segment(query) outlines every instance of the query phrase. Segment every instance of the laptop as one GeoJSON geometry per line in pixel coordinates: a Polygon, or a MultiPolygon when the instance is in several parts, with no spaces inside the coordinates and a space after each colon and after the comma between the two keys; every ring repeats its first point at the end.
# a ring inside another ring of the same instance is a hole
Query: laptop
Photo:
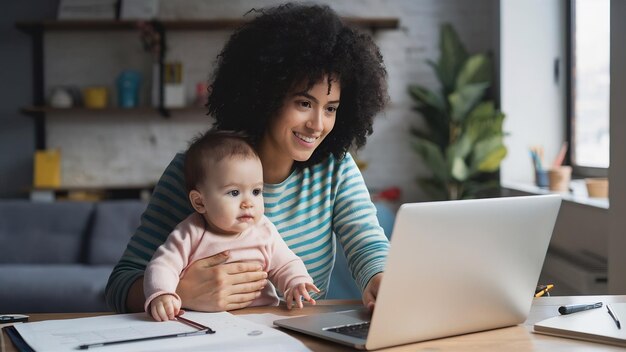
{"type": "Polygon", "coordinates": [[[391,246],[374,311],[371,315],[364,309],[320,314],[277,320],[275,325],[357,348],[369,350],[487,330],[520,324],[526,320],[561,203],[560,195],[531,196],[403,204],[398,211],[391,239],[391,246]]]}

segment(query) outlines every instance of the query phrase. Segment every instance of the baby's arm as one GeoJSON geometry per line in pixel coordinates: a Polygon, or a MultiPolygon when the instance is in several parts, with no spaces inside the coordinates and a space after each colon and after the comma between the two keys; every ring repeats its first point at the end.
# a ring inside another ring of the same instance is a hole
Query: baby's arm
{"type": "Polygon", "coordinates": [[[295,299],[297,307],[302,308],[302,298],[315,305],[315,300],[309,295],[308,291],[319,292],[321,291],[313,284],[313,280],[309,274],[303,262],[286,244],[274,226],[268,220],[267,227],[271,233],[271,242],[269,246],[269,252],[271,256],[268,271],[268,277],[282,293],[290,310],[295,299]]]}
{"type": "MultiPolygon", "coordinates": [[[[158,248],[146,269],[144,280],[144,291],[146,298],[144,308],[146,312],[153,312],[151,305],[154,300],[165,295],[173,297],[179,302],[178,307],[180,309],[180,297],[175,293],[181,273],[189,263],[189,257],[197,244],[197,236],[195,236],[195,229],[189,217],[176,227],[174,231],[169,235],[165,243],[158,248]]],[[[153,317],[158,320],[156,316],[152,313],[153,317]]]]}
{"type": "Polygon", "coordinates": [[[181,305],[181,301],[177,296],[169,294],[164,294],[157,297],[151,301],[150,306],[150,312],[153,318],[157,321],[164,321],[173,320],[180,312],[181,305]]]}

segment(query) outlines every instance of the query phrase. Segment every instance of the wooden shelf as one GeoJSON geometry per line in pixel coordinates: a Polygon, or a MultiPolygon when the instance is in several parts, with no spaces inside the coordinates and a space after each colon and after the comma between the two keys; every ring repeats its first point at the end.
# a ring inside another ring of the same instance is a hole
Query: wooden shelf
{"type": "MultiPolygon", "coordinates": [[[[48,114],[52,113],[59,114],[81,114],[92,115],[107,114],[109,115],[116,114],[120,115],[125,114],[156,114],[160,112],[157,108],[149,107],[125,108],[110,107],[99,109],[81,107],[63,108],[58,108],[43,106],[31,106],[22,108],[21,112],[28,115],[48,114]]],[[[203,107],[199,107],[189,106],[190,107],[174,108],[167,108],[167,111],[174,114],[179,113],[195,113],[206,114],[207,110],[203,107]]]]}
{"type": "MultiPolygon", "coordinates": [[[[137,25],[139,21],[125,20],[51,20],[49,21],[21,21],[16,23],[16,27],[21,30],[27,33],[45,30],[56,31],[70,31],[81,30],[85,31],[116,30],[132,30],[137,29],[137,25]]],[[[164,20],[160,21],[164,26],[166,30],[231,30],[237,28],[248,21],[247,20],[234,18],[224,18],[222,19],[192,20],[164,20]]],[[[374,17],[370,18],[348,17],[343,17],[345,21],[353,25],[373,30],[384,29],[397,29],[399,25],[399,19],[391,17],[374,17]]]]}
{"type": "Polygon", "coordinates": [[[124,185],[120,184],[120,185],[89,186],[71,186],[49,187],[39,187],[30,189],[30,191],[40,191],[63,192],[83,191],[87,192],[110,191],[140,190],[145,189],[150,190],[154,188],[155,184],[130,184],[124,185]]]}
{"type": "MultiPolygon", "coordinates": [[[[169,108],[161,109],[149,107],[142,107],[130,109],[115,108],[91,109],[78,107],[65,109],[46,107],[45,93],[44,88],[45,84],[44,45],[46,31],[101,31],[105,30],[134,32],[139,30],[139,20],[45,20],[41,21],[19,21],[15,23],[16,28],[30,35],[33,52],[33,73],[32,77],[33,95],[33,106],[21,108],[22,113],[30,116],[34,120],[35,140],[35,149],[46,149],[46,116],[77,114],[93,116],[138,114],[149,115],[157,114],[166,117],[181,113],[191,113],[206,117],[206,109],[199,107],[169,108]]],[[[215,18],[217,19],[159,20],[165,30],[192,31],[221,30],[234,30],[252,19],[250,18],[215,18]]],[[[344,22],[375,32],[381,29],[397,29],[399,25],[399,19],[395,17],[343,17],[344,22]]]]}
{"type": "Polygon", "coordinates": [[[31,201],[48,202],[61,200],[82,201],[98,201],[108,199],[148,199],[155,186],[154,184],[137,184],[135,185],[114,185],[92,186],[65,186],[45,188],[33,188],[29,190],[31,201]]]}

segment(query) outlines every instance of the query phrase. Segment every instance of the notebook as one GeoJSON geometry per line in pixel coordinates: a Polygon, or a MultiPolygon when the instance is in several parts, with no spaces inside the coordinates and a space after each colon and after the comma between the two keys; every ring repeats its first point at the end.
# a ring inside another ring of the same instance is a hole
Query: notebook
{"type": "MultiPolygon", "coordinates": [[[[618,329],[614,321],[609,314],[604,303],[603,307],[566,315],[561,315],[538,322],[534,326],[534,332],[549,335],[590,341],[626,347],[626,326],[622,326],[622,329],[618,329]]],[[[626,324],[626,303],[610,303],[610,305],[622,324],[626,324]]]]}
{"type": "Polygon", "coordinates": [[[524,322],[527,317],[561,202],[559,195],[535,196],[405,204],[399,208],[391,238],[391,247],[373,316],[363,309],[276,320],[275,325],[361,349],[375,349],[508,326],[524,322]]]}

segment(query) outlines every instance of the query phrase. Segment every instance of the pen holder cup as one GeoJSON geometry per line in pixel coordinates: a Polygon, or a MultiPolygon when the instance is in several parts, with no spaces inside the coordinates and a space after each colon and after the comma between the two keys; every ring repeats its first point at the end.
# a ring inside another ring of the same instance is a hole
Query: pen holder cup
{"type": "Polygon", "coordinates": [[[548,171],[546,170],[535,170],[535,183],[537,187],[542,188],[548,188],[549,186],[549,182],[548,171]]]}
{"type": "Polygon", "coordinates": [[[549,190],[559,192],[569,192],[569,185],[571,178],[571,174],[572,170],[571,166],[559,166],[559,167],[548,170],[549,184],[549,190]]]}
{"type": "Polygon", "coordinates": [[[586,178],[585,181],[586,187],[588,192],[588,196],[594,198],[608,198],[608,193],[609,183],[607,178],[586,178]]]}

